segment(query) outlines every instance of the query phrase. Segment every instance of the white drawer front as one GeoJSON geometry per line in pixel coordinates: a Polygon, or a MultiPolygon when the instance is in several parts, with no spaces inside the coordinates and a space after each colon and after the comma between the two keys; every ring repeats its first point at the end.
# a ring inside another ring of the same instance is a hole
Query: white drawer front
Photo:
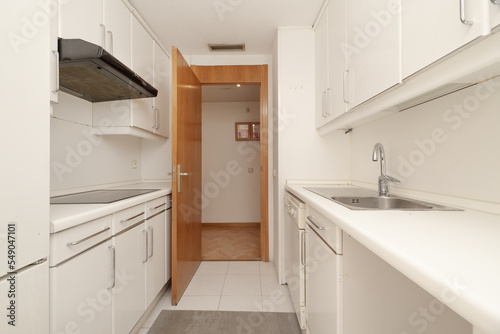
{"type": "Polygon", "coordinates": [[[127,228],[145,219],[146,215],[145,204],[141,204],[118,212],[114,214],[113,224],[112,231],[114,235],[127,228]]]}
{"type": "Polygon", "coordinates": [[[111,226],[112,224],[112,216],[109,215],[74,227],[57,233],[51,234],[50,239],[50,258],[49,263],[51,267],[65,260],[82,252],[112,236],[111,226]]]}
{"type": "Polygon", "coordinates": [[[330,220],[328,219],[312,208],[310,208],[307,217],[306,222],[310,227],[314,231],[331,247],[332,247],[337,254],[342,254],[342,230],[330,220]]]}

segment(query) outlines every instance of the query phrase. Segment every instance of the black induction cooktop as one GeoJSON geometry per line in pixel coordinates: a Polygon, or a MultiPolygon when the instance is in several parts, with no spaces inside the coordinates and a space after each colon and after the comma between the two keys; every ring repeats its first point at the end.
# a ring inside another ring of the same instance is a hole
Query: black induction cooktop
{"type": "Polygon", "coordinates": [[[159,190],[160,189],[105,189],[101,190],[97,190],[66,195],[61,196],[51,197],[50,204],[107,204],[122,200],[136,196],[145,194],[159,190]]]}

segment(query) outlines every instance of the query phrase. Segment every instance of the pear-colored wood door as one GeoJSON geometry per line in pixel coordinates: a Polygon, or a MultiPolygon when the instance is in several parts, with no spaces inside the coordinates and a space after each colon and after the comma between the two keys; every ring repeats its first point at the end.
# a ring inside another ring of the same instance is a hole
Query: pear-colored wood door
{"type": "Polygon", "coordinates": [[[201,138],[201,86],[200,82],[177,48],[172,47],[172,160],[173,164],[172,179],[172,304],[176,306],[201,262],[201,206],[196,204],[195,200],[201,193],[201,138]]]}

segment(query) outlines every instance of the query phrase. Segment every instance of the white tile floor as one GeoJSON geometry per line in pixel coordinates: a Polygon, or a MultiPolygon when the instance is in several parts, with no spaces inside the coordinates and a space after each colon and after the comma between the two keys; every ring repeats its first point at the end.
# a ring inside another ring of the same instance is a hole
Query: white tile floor
{"type": "Polygon", "coordinates": [[[162,310],[210,310],[233,311],[294,312],[290,296],[286,285],[279,285],[275,270],[271,263],[252,261],[232,262],[202,262],[196,273],[177,306],[171,306],[171,293],[170,288],[160,300],[137,334],[146,334],[148,330],[162,310]]]}

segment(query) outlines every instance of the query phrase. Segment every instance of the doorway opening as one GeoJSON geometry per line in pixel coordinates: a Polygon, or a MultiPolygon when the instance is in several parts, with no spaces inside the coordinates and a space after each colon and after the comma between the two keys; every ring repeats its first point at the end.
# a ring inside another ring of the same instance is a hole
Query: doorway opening
{"type": "Polygon", "coordinates": [[[202,230],[202,260],[219,260],[223,261],[242,260],[261,260],[260,230],[261,232],[260,196],[260,85],[230,84],[232,85],[202,85],[202,230]]]}

